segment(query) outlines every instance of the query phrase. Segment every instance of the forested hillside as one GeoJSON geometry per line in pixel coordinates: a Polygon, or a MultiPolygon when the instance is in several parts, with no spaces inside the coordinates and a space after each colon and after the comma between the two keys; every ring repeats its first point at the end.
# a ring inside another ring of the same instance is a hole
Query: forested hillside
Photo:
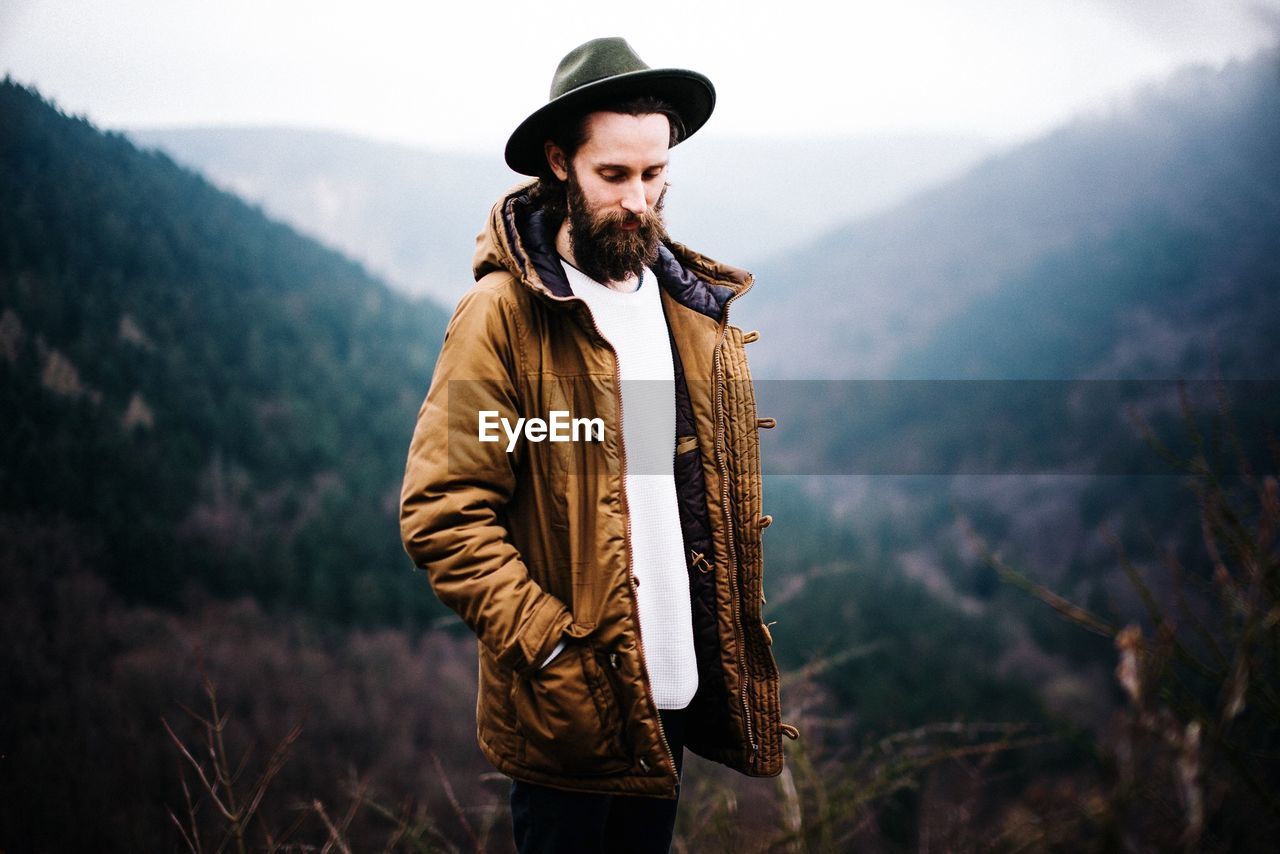
{"type": "MultiPolygon", "coordinates": [[[[793,378],[758,383],[764,409],[780,426],[763,436],[767,468],[777,473],[864,476],[827,479],[820,489],[874,565],[931,581],[934,591],[973,605],[1003,594],[956,529],[957,516],[977,524],[982,534],[1049,580],[1122,617],[1133,613],[1112,536],[1146,565],[1158,566],[1163,548],[1202,558],[1197,508],[1185,496],[1178,462],[1161,455],[1143,425],[1177,458],[1263,474],[1275,471],[1275,413],[1280,405],[1280,352],[1274,331],[1280,320],[1280,55],[1273,50],[1221,69],[1189,69],[1134,96],[1124,107],[1070,124],[886,215],[849,225],[764,270],[737,320],[764,330],[752,357],[766,375],[793,378]],[[1195,418],[1185,422],[1177,381],[1182,380],[1195,418]]],[[[1074,654],[1034,624],[1031,629],[1058,653],[1074,654]]]]}
{"type": "Polygon", "coordinates": [[[252,594],[265,604],[293,606],[348,622],[377,620],[420,625],[437,611],[409,567],[396,536],[397,497],[405,450],[447,319],[439,306],[398,296],[353,262],[299,235],[169,160],[55,111],[30,90],[6,79],[0,92],[0,325],[0,389],[6,421],[0,458],[0,507],[6,513],[68,520],[83,542],[106,544],[104,571],[118,590],[150,601],[172,601],[188,578],[224,595],[252,594]]]}

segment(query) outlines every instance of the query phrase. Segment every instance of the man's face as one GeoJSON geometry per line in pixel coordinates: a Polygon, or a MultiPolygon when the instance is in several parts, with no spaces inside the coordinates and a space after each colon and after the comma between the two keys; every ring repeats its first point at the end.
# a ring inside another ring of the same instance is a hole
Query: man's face
{"type": "Polygon", "coordinates": [[[558,149],[550,153],[552,169],[568,184],[569,235],[575,263],[587,274],[601,282],[620,281],[656,261],[658,247],[665,233],[661,212],[665,190],[670,128],[667,117],[660,114],[630,115],[598,111],[587,118],[586,139],[568,164],[558,149]]]}

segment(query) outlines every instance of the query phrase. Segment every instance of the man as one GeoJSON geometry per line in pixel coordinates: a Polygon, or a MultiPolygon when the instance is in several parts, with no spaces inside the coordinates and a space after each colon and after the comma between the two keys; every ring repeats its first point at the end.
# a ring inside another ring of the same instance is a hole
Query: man
{"type": "Polygon", "coordinates": [[[667,238],[661,216],[670,148],[700,128],[714,108],[714,88],[700,73],[648,68],[621,38],[588,41],[567,55],[553,77],[550,101],[519,125],[507,144],[506,161],[519,173],[539,176],[499,200],[477,242],[474,285],[455,310],[411,444],[402,495],[404,545],[442,600],[479,636],[478,740],[485,756],[510,778],[514,832],[520,851],[667,851],[672,836],[684,747],[750,775],[773,776],[782,770],[781,735],[797,735],[780,717],[778,676],[762,616],[761,531],[771,520],[761,513],[757,429],[773,421],[757,418],[741,331],[727,322],[731,304],[752,286],[749,273],[711,260],[667,238]]]}

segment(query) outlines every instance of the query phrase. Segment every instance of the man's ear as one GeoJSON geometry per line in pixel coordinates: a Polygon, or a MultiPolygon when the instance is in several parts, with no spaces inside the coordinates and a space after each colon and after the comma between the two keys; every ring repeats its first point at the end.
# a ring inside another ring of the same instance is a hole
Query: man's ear
{"type": "Polygon", "coordinates": [[[568,161],[564,151],[552,141],[548,139],[544,146],[545,155],[554,175],[561,181],[567,180],[568,176],[568,161]]]}

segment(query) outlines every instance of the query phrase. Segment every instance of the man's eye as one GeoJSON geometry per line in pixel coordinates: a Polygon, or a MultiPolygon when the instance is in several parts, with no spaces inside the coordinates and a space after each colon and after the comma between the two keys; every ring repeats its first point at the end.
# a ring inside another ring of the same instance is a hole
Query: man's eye
{"type": "Polygon", "coordinates": [[[616,183],[620,182],[624,179],[624,175],[614,173],[610,173],[603,176],[607,182],[616,183]]]}

